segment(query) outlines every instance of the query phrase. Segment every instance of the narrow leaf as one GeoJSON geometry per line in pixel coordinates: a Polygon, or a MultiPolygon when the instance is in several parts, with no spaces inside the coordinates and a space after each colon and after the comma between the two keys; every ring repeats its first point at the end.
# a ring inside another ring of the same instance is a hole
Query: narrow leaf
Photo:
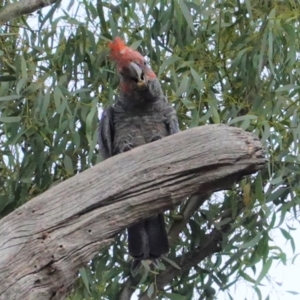
{"type": "Polygon", "coordinates": [[[18,95],[8,95],[10,96],[6,96],[0,97],[0,101],[9,101],[16,100],[20,99],[20,96],[18,95]]]}
{"type": "Polygon", "coordinates": [[[164,61],[161,66],[158,73],[158,77],[159,79],[161,75],[165,70],[168,66],[173,64],[177,61],[181,59],[180,58],[176,56],[172,56],[167,59],[165,60],[164,61]]]}
{"type": "Polygon", "coordinates": [[[89,284],[89,282],[87,274],[85,268],[81,268],[79,271],[81,277],[88,292],[90,293],[89,284]]]}
{"type": "Polygon", "coordinates": [[[193,34],[195,34],[195,30],[193,22],[193,19],[188,8],[184,2],[183,0],[179,0],[178,2],[182,13],[187,23],[191,30],[192,30],[193,34]]]}
{"type": "Polygon", "coordinates": [[[253,239],[248,242],[247,242],[242,245],[238,246],[241,249],[243,249],[255,246],[259,241],[262,235],[260,231],[253,239]]]}
{"type": "Polygon", "coordinates": [[[0,117],[0,122],[7,123],[14,123],[19,122],[21,121],[21,117],[19,116],[15,116],[17,117],[0,117]]]}
{"type": "Polygon", "coordinates": [[[263,265],[263,267],[260,274],[257,279],[256,282],[256,284],[259,284],[264,277],[265,277],[269,270],[272,264],[272,258],[269,258],[263,265]]]}
{"type": "Polygon", "coordinates": [[[181,267],[176,264],[175,262],[168,258],[164,256],[162,257],[163,259],[164,260],[177,269],[181,270],[181,267]]]}

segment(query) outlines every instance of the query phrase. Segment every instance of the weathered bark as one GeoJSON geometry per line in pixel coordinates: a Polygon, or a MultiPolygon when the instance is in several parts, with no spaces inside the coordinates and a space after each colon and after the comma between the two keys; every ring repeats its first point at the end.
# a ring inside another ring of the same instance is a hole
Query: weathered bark
{"type": "Polygon", "coordinates": [[[31,13],[37,10],[46,6],[48,6],[57,2],[59,1],[57,0],[23,0],[17,2],[5,5],[0,11],[0,24],[3,24],[14,19],[14,18],[27,14],[31,13]]]}
{"type": "Polygon", "coordinates": [[[215,191],[230,188],[232,184],[244,176],[258,171],[264,166],[266,161],[260,142],[252,135],[237,128],[220,125],[211,125],[191,129],[134,149],[106,160],[92,168],[63,182],[28,202],[0,221],[0,299],[62,299],[69,290],[76,277],[77,270],[87,262],[118,233],[128,226],[140,220],[173,207],[181,202],[185,197],[195,194],[208,194],[215,191]]]}

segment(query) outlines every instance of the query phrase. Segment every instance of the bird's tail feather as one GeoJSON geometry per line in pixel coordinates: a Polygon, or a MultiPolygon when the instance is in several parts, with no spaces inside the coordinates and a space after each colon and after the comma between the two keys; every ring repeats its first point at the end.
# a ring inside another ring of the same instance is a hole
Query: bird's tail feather
{"type": "Polygon", "coordinates": [[[128,241],[129,253],[134,259],[132,266],[134,270],[138,265],[140,260],[156,260],[162,255],[169,251],[169,247],[167,233],[165,227],[164,218],[163,214],[159,214],[155,216],[142,221],[128,228],[128,241]]]}

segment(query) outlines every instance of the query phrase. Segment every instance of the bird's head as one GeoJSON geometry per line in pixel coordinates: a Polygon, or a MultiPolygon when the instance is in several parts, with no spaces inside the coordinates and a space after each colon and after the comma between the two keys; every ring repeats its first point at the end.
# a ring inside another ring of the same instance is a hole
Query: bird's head
{"type": "Polygon", "coordinates": [[[138,51],[134,50],[126,45],[121,38],[117,37],[109,44],[110,52],[110,58],[116,63],[118,72],[120,75],[120,84],[122,92],[130,93],[134,91],[142,91],[147,89],[149,80],[157,79],[155,74],[147,63],[145,59],[138,51]]]}

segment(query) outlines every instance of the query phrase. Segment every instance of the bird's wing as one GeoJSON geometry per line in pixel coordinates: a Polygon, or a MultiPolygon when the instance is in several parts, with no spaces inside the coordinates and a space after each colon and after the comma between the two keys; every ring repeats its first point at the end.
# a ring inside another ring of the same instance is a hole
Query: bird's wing
{"type": "Polygon", "coordinates": [[[179,126],[178,120],[175,109],[170,105],[167,106],[164,113],[166,126],[169,133],[169,135],[175,134],[176,133],[180,131],[179,126]]]}
{"type": "Polygon", "coordinates": [[[114,133],[113,118],[113,114],[112,107],[108,107],[107,109],[104,109],[99,125],[98,138],[99,145],[101,154],[103,159],[107,159],[113,155],[113,139],[114,133]]]}

